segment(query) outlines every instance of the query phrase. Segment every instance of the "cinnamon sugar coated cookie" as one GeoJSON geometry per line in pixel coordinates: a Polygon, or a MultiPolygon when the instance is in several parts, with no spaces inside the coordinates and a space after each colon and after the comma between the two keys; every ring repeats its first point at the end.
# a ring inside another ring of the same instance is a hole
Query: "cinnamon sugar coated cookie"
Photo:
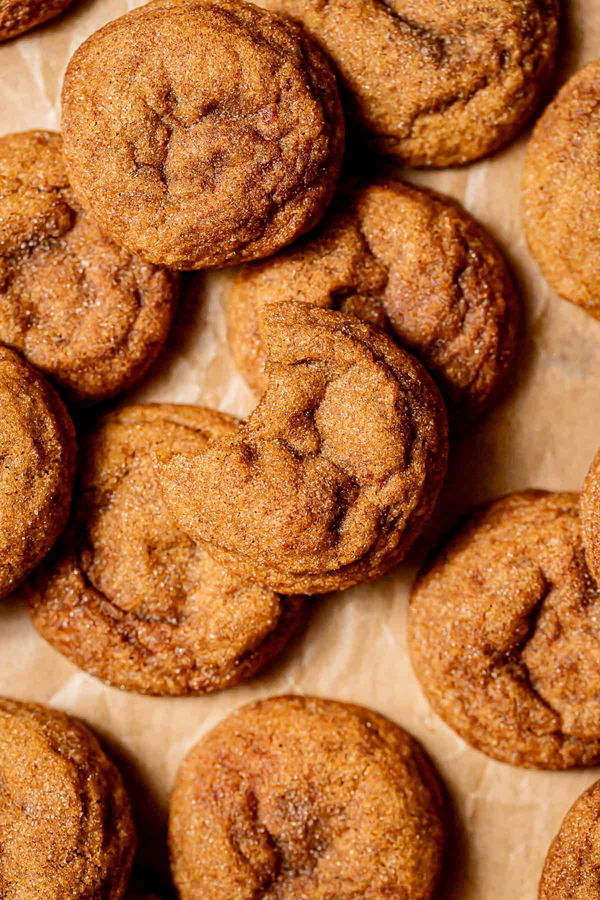
{"type": "Polygon", "coordinates": [[[0,892],[3,900],[51,900],[55,898],[119,900],[124,897],[136,843],[129,802],[118,772],[105,755],[93,734],[78,721],[62,713],[40,705],[0,699],[0,821],[2,825],[2,852],[0,856],[0,892]]]}
{"type": "Polygon", "coordinates": [[[593,460],[586,477],[580,498],[580,513],[582,534],[587,564],[596,581],[600,582],[600,451],[593,460]]]}
{"type": "MultiPolygon", "coordinates": [[[[268,589],[244,581],[210,558],[205,547],[188,538],[177,526],[158,494],[152,467],[155,453],[203,453],[210,439],[236,433],[236,420],[206,408],[165,404],[129,406],[108,416],[83,440],[77,499],[65,537],[24,588],[34,625],[53,646],[85,670],[116,687],[143,693],[169,695],[197,694],[223,689],[251,677],[283,648],[304,615],[304,601],[298,597],[282,597],[268,589]]],[[[185,506],[186,492],[178,500],[185,506]]]]}
{"type": "Polygon", "coordinates": [[[490,406],[505,385],[515,363],[520,308],[506,264],[491,238],[458,204],[439,194],[396,181],[380,181],[359,186],[341,198],[319,227],[294,246],[265,261],[249,264],[240,271],[226,306],[229,340],[238,366],[257,394],[266,388],[265,355],[258,328],[258,312],[269,302],[297,301],[347,311],[388,330],[405,347],[415,353],[435,377],[455,418],[472,418],[490,406]]]}
{"type": "Polygon", "coordinates": [[[300,696],[271,698],[242,708],[224,720],[194,747],[178,772],[170,806],[170,847],[174,877],[181,900],[252,900],[308,900],[401,897],[405,900],[427,900],[432,897],[440,872],[445,830],[442,792],[434,770],[420,747],[399,727],[371,710],[348,704],[300,696]]]}
{"type": "Polygon", "coordinates": [[[171,322],[178,281],[174,274],[148,264],[116,246],[78,206],[69,185],[62,156],[60,135],[51,132],[31,131],[0,137],[0,341],[16,348],[65,390],[74,401],[95,401],[122,391],[142,376],[163,345],[171,322]]]}
{"type": "Polygon", "coordinates": [[[421,365],[383,333],[351,315],[295,303],[266,305],[261,317],[262,337],[267,349],[269,386],[258,407],[236,434],[213,443],[205,453],[166,451],[157,469],[164,498],[184,531],[195,540],[206,540],[214,557],[242,576],[285,592],[319,593],[341,589],[378,576],[400,561],[432,512],[445,473],[447,448],[446,414],[437,388],[421,365]]]}
{"type": "Polygon", "coordinates": [[[600,153],[600,61],[595,61],[579,71],[564,85],[538,122],[528,146],[523,177],[523,222],[529,246],[550,286],[563,298],[582,307],[591,315],[600,319],[600,274],[597,263],[600,246],[600,174],[598,168],[598,157],[600,153]]]}
{"type": "Polygon", "coordinates": [[[539,888],[539,900],[600,900],[600,883],[598,879],[598,872],[600,868],[600,782],[596,782],[579,797],[567,814],[548,852],[539,888]]]}
{"type": "Polygon", "coordinates": [[[558,0],[355,0],[268,0],[267,5],[287,14],[304,25],[331,57],[340,75],[343,98],[350,115],[377,148],[411,166],[446,166],[466,163],[495,150],[512,139],[537,107],[554,65],[558,28],[558,0]]]}
{"type": "Polygon", "coordinates": [[[298,26],[242,0],[162,0],[118,18],[94,34],[76,51],[68,66],[63,91],[63,131],[68,169],[76,197],[116,242],[152,262],[180,270],[225,265],[270,255],[315,224],[329,201],[338,174],[343,148],[343,121],[335,80],[326,58],[298,26]]]}
{"type": "Polygon", "coordinates": [[[64,527],[68,515],[75,461],[75,435],[73,425],[60,398],[43,377],[12,350],[0,344],[0,599],[8,594],[48,552],[64,527]]]}
{"type": "Polygon", "coordinates": [[[417,581],[411,597],[408,632],[410,653],[417,677],[435,711],[470,744],[497,759],[516,765],[552,769],[600,764],[600,674],[597,663],[600,652],[600,636],[596,624],[600,609],[600,593],[585,563],[578,516],[578,495],[528,490],[499,499],[472,516],[442,548],[417,581]]]}
{"type": "Polygon", "coordinates": [[[72,0],[0,0],[0,41],[4,41],[23,33],[44,22],[60,14],[71,4],[72,0]]]}

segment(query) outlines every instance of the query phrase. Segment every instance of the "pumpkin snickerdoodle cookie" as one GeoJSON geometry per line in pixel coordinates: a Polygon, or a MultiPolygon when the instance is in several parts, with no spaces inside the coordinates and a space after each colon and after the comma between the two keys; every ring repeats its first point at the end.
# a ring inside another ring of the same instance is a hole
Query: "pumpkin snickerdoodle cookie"
{"type": "Polygon", "coordinates": [[[59,396],[40,374],[10,348],[0,346],[0,599],[8,594],[49,551],[65,525],[68,515],[75,461],[75,435],[73,425],[59,396]]]}
{"type": "Polygon", "coordinates": [[[469,743],[496,759],[516,765],[550,769],[597,765],[600,761],[600,632],[597,627],[600,593],[585,563],[578,516],[577,494],[528,491],[501,498],[475,514],[441,549],[415,583],[411,599],[408,630],[410,654],[417,677],[436,712],[469,743]]]}
{"type": "Polygon", "coordinates": [[[211,558],[204,547],[187,537],[177,526],[157,493],[152,458],[166,449],[174,453],[202,453],[210,439],[235,433],[238,424],[228,416],[203,408],[165,404],[129,406],[106,417],[82,442],[78,497],[65,536],[48,559],[36,572],[24,589],[34,625],[53,646],[86,671],[115,686],[136,692],[165,695],[199,694],[224,688],[251,677],[277,654],[297,628],[305,610],[300,597],[282,597],[267,589],[241,580],[211,558]]]}
{"type": "Polygon", "coordinates": [[[163,345],[170,325],[177,291],[177,275],[148,264],[116,246],[78,206],[70,188],[62,156],[60,135],[51,132],[32,131],[0,137],[0,341],[17,348],[37,367],[59,384],[73,401],[95,401],[122,391],[143,375],[163,345]]]}
{"type": "Polygon", "coordinates": [[[0,42],[15,37],[60,14],[71,4],[72,0],[0,0],[0,42]]]}
{"type": "Polygon", "coordinates": [[[600,866],[600,782],[596,782],[579,797],[567,814],[555,839],[549,849],[539,887],[539,900],[600,900],[600,883],[598,879],[598,873],[600,866]]]}
{"type": "Polygon", "coordinates": [[[441,195],[397,181],[380,181],[361,185],[343,195],[318,228],[300,242],[272,258],[244,266],[237,277],[227,303],[228,334],[236,362],[252,388],[259,394],[266,388],[265,353],[258,327],[258,313],[269,302],[295,301],[348,311],[388,330],[428,368],[438,382],[454,418],[472,418],[489,407],[505,385],[515,359],[520,308],[506,263],[490,236],[458,204],[441,195]]]}
{"type": "Polygon", "coordinates": [[[334,76],[324,55],[298,25],[241,0],[162,0],[122,16],[95,33],[76,51],[67,69],[63,92],[63,132],[69,172],[76,197],[116,242],[152,262],[178,269],[196,269],[231,264],[270,255],[314,225],[327,207],[338,175],[343,148],[343,120],[334,76]]]}
{"type": "Polygon", "coordinates": [[[587,564],[596,581],[600,583],[600,452],[598,452],[593,460],[586,477],[580,498],[580,513],[582,534],[587,564]]]}
{"type": "Polygon", "coordinates": [[[124,897],[136,843],[129,802],[118,772],[105,755],[93,734],[78,721],[62,713],[40,705],[0,699],[0,822],[2,826],[2,852],[0,856],[0,894],[4,900],[48,900],[58,898],[120,900],[124,897]]]}
{"type": "Polygon", "coordinates": [[[303,24],[330,56],[340,75],[342,92],[349,114],[381,152],[392,154],[410,166],[446,166],[470,162],[508,143],[533,113],[547,84],[554,64],[558,27],[558,0],[338,0],[268,0],[267,7],[286,13],[303,24]]]}
{"type": "Polygon", "coordinates": [[[600,60],[588,65],[578,72],[564,85],[538,122],[528,146],[523,177],[523,222],[529,246],[550,286],[563,298],[581,307],[600,320],[600,278],[597,261],[600,250],[600,177],[598,169],[598,157],[600,153],[600,60]]]}
{"type": "Polygon", "coordinates": [[[215,558],[242,576],[285,592],[318,593],[342,589],[381,574],[401,560],[429,517],[445,475],[447,447],[446,413],[439,393],[425,368],[382,332],[351,315],[297,303],[267,304],[261,315],[262,338],[267,349],[269,387],[255,411],[236,434],[214,442],[204,454],[167,449],[157,467],[164,498],[183,529],[195,540],[206,541],[215,558]]]}
{"type": "Polygon", "coordinates": [[[400,727],[368,709],[350,704],[299,696],[273,698],[241,708],[206,735],[191,751],[178,773],[170,805],[170,847],[174,877],[181,900],[248,900],[255,897],[285,900],[403,897],[407,900],[430,900],[440,873],[445,831],[444,805],[440,783],[425,753],[400,727]]]}

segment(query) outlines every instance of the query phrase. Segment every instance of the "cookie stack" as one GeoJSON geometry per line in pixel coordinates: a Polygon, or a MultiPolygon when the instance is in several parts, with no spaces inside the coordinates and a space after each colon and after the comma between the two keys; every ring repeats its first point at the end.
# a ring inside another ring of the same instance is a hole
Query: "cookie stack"
{"type": "MultiPolygon", "coordinates": [[[[356,177],[356,155],[367,147],[404,166],[444,167],[473,161],[509,143],[538,109],[557,52],[558,12],[555,0],[413,3],[372,0],[269,0],[267,10],[241,0],[154,0],[97,30],[73,55],[63,81],[61,135],[38,130],[0,137],[0,598],[10,593],[27,604],[34,627],[53,647],[90,675],[124,691],[167,697],[209,694],[250,680],[291,646],[320,596],[379,578],[401,562],[431,521],[446,475],[449,439],[498,403],[517,371],[522,302],[503,255],[484,228],[452,199],[389,176],[356,177]],[[182,271],[236,266],[225,303],[230,348],[258,403],[245,422],[209,408],[169,403],[103,405],[136,384],[160,357],[176,308],[182,271]]],[[[338,900],[434,897],[452,829],[444,788],[424,749],[398,725],[361,706],[300,695],[261,700],[236,711],[192,748],[178,775],[171,800],[170,845],[173,878],[181,900],[338,900]]],[[[426,566],[412,591],[408,632],[411,660],[431,706],[463,739],[495,759],[517,766],[557,769],[597,765],[600,759],[598,588],[600,465],[596,460],[580,501],[576,494],[522,491],[478,511],[426,566]]],[[[0,897],[15,898],[155,896],[156,885],[128,888],[136,841],[129,804],[119,775],[89,731],[71,718],[38,705],[5,700],[0,712],[0,823],[7,822],[0,865],[0,897]]],[[[598,67],[595,63],[569,81],[539,120],[528,150],[524,184],[525,231],[532,251],[556,292],[597,315],[595,251],[600,231],[596,184],[598,67]],[[582,217],[574,188],[585,179],[592,198],[582,217]]],[[[572,810],[549,855],[539,890],[543,900],[600,896],[595,873],[600,837],[585,857],[600,801],[593,787],[572,810]]],[[[66,5],[9,2],[0,8],[0,39],[8,38],[58,13],[66,5]]]]}

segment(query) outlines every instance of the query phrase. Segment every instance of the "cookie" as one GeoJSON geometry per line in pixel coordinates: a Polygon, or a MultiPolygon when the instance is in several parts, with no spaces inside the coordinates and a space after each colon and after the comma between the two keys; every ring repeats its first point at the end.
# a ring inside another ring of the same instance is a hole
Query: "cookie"
{"type": "Polygon", "coordinates": [[[48,900],[56,898],[120,900],[124,896],[136,843],[129,802],[118,772],[105,755],[93,734],[78,721],[62,713],[37,704],[0,699],[0,821],[2,825],[2,853],[0,857],[0,894],[4,900],[48,900]]]}
{"type": "Polygon", "coordinates": [[[60,14],[71,4],[72,0],[0,0],[0,41],[5,41],[31,29],[36,26],[60,14]]]}
{"type": "Polygon", "coordinates": [[[181,900],[249,900],[256,897],[295,900],[314,898],[402,897],[406,900],[427,900],[433,896],[441,865],[445,828],[442,792],[434,770],[421,748],[398,726],[370,710],[355,705],[307,697],[276,697],[246,706],[225,719],[193,748],[178,772],[170,806],[170,848],[174,878],[181,900]]]}
{"type": "Polygon", "coordinates": [[[538,122],[528,146],[525,162],[522,190],[523,223],[529,247],[549,285],[563,298],[581,307],[600,320],[600,276],[596,262],[600,249],[600,179],[597,162],[600,151],[600,61],[596,61],[579,71],[564,85],[538,122]]]}
{"type": "Polygon", "coordinates": [[[244,577],[288,593],[319,593],[345,588],[381,574],[401,559],[431,514],[445,473],[447,449],[446,411],[435,385],[423,367],[383,333],[351,315],[297,303],[267,304],[261,315],[262,337],[267,349],[269,386],[257,408],[236,434],[213,443],[204,454],[167,449],[157,468],[163,495],[180,525],[193,539],[208,542],[212,556],[244,577]]]}
{"type": "Polygon", "coordinates": [[[494,151],[511,140],[534,112],[554,66],[558,27],[558,0],[496,0],[492,3],[475,0],[432,0],[423,3],[409,0],[268,0],[267,6],[287,14],[303,24],[331,57],[340,75],[342,93],[348,113],[378,151],[392,155],[408,166],[448,166],[469,162],[494,151]]]}
{"type": "Polygon", "coordinates": [[[59,536],[67,521],[75,463],[75,435],[73,425],[60,398],[42,376],[12,350],[0,345],[0,500],[0,598],[6,596],[43,558],[59,536]]]}
{"type": "Polygon", "coordinates": [[[342,198],[317,229],[299,243],[268,260],[250,264],[240,270],[227,304],[228,333],[235,360],[251,387],[259,394],[266,388],[265,355],[258,328],[258,311],[269,302],[295,301],[348,311],[386,329],[415,354],[436,378],[454,418],[471,419],[489,407],[503,389],[515,363],[520,308],[510,276],[500,252],[481,226],[456,203],[438,194],[396,181],[381,181],[361,185],[342,198]]]}
{"type": "Polygon", "coordinates": [[[596,782],[579,797],[565,817],[559,832],[549,849],[540,883],[539,894],[540,900],[600,900],[600,883],[598,879],[598,872],[600,868],[600,782],[596,782]]]}
{"type": "Polygon", "coordinates": [[[600,451],[594,459],[587,474],[580,498],[580,512],[582,536],[587,564],[596,581],[600,583],[600,451]]]}
{"type": "Polygon", "coordinates": [[[183,534],[160,499],[153,473],[153,456],[166,447],[173,453],[202,453],[210,439],[235,433],[237,425],[234,419],[206,408],[165,404],[129,406],[106,417],[82,442],[77,501],[64,540],[28,583],[24,592],[35,627],[54,647],[86,671],[118,688],[156,695],[198,694],[218,690],[250,678],[281,650],[301,621],[305,605],[300,597],[282,597],[265,588],[242,580],[212,560],[205,548],[183,534]]]}
{"type": "Polygon", "coordinates": [[[72,195],[62,156],[60,135],[50,132],[32,131],[0,137],[0,341],[16,348],[61,387],[72,401],[87,402],[111,396],[130,386],[142,376],[163,346],[170,325],[178,286],[177,276],[130,255],[104,236],[92,219],[82,211],[72,195]]]}
{"type": "Polygon", "coordinates": [[[514,765],[551,769],[600,764],[600,676],[597,661],[600,651],[600,636],[596,624],[600,608],[600,595],[585,563],[578,516],[578,495],[528,490],[499,499],[472,516],[442,548],[415,583],[411,598],[408,629],[410,654],[416,674],[434,710],[468,743],[494,758],[514,765]]]}
{"type": "Polygon", "coordinates": [[[163,0],[123,16],[95,33],[78,49],[68,65],[63,92],[63,128],[66,160],[76,197],[118,244],[154,263],[182,270],[227,265],[270,255],[314,225],[326,208],[338,175],[343,148],[343,121],[335,79],[326,58],[298,26],[242,0],[191,0],[184,2],[163,0]]]}

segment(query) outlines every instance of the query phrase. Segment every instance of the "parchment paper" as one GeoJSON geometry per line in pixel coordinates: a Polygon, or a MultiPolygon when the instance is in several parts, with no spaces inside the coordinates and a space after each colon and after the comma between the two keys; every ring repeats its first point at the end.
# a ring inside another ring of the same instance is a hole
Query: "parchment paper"
{"type": "MultiPolygon", "coordinates": [[[[527,308],[525,345],[514,389],[504,404],[454,445],[447,486],[436,519],[410,562],[376,583],[319,601],[306,635],[280,664],[249,684],[207,698],[166,700],[136,696],[111,689],[78,670],[39,638],[19,605],[11,599],[0,605],[0,694],[37,700],[78,715],[96,729],[120,763],[134,799],[140,835],[141,863],[166,870],[165,826],[168,795],[178,765],[189,747],[231,710],[251,700],[282,692],[303,692],[358,702],[376,709],[407,728],[425,744],[448,785],[456,813],[455,832],[451,839],[452,870],[441,896],[457,900],[533,900],[546,850],[568,807],[600,772],[532,773],[494,762],[467,746],[431,712],[412,673],[405,649],[406,597],[418,562],[435,537],[470,505],[506,491],[528,487],[577,490],[600,441],[600,323],[551,293],[528,253],[519,221],[519,186],[526,135],[507,150],[470,167],[435,173],[406,173],[409,178],[452,194],[489,228],[509,256],[527,308]]],[[[220,298],[230,275],[191,276],[169,346],[143,385],[126,399],[202,403],[244,416],[252,408],[252,398],[233,365],[226,343],[220,298]]],[[[58,127],[61,77],[71,52],[93,31],[128,8],[125,0],[83,0],[56,21],[0,47],[0,131],[58,127]]],[[[595,0],[572,0],[568,2],[558,84],[586,62],[600,55],[600,4],[595,0]]]]}

